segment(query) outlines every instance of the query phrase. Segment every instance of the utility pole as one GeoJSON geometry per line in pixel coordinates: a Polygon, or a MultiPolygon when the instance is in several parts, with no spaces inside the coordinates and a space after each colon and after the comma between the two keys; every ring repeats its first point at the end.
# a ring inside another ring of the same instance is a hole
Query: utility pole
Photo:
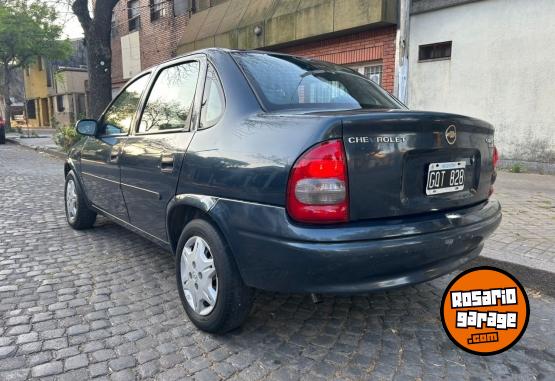
{"type": "Polygon", "coordinates": [[[408,84],[409,62],[409,46],[410,24],[410,16],[411,0],[399,0],[399,11],[397,35],[396,40],[395,69],[395,82],[394,95],[401,101],[406,104],[408,100],[408,84]]]}

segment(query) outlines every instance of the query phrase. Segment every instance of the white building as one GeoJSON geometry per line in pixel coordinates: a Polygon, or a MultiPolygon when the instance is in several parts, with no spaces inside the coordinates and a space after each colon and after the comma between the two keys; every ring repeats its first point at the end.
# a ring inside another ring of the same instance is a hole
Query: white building
{"type": "Polygon", "coordinates": [[[496,142],[503,159],[555,163],[555,0],[412,0],[409,30],[408,105],[411,109],[443,111],[463,114],[486,120],[496,126],[496,142]]]}

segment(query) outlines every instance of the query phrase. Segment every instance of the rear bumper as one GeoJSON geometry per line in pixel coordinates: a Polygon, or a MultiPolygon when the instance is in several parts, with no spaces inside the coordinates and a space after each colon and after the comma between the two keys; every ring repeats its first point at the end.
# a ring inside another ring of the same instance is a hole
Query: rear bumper
{"type": "Polygon", "coordinates": [[[326,227],[309,227],[292,224],[283,208],[239,201],[220,199],[210,212],[222,230],[231,247],[243,279],[247,285],[266,290],[288,292],[355,293],[402,286],[426,281],[450,272],[479,255],[484,241],[498,226],[501,220],[501,207],[497,201],[490,200],[479,205],[454,211],[393,220],[371,221],[326,227]]]}

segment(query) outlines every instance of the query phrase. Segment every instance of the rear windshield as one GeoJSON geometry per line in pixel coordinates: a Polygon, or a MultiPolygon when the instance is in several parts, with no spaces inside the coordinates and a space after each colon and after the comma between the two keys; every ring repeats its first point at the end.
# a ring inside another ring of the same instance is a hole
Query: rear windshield
{"type": "Polygon", "coordinates": [[[255,91],[268,110],[297,109],[347,110],[354,109],[396,109],[403,108],[402,104],[397,101],[377,85],[351,69],[325,62],[305,59],[285,55],[262,53],[234,52],[233,56],[245,73],[255,91]]]}

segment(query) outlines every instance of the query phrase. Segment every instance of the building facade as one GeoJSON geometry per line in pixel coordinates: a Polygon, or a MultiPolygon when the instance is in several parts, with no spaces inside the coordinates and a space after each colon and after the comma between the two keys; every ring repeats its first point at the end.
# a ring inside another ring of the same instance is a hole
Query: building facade
{"type": "Polygon", "coordinates": [[[23,77],[25,100],[25,124],[30,127],[51,127],[53,119],[62,124],[73,124],[80,117],[86,114],[86,84],[88,77],[86,66],[86,53],[82,39],[72,41],[73,53],[67,60],[50,62],[39,56],[34,62],[24,69],[23,77]]]}
{"type": "Polygon", "coordinates": [[[350,66],[375,81],[392,93],[394,86],[394,79],[397,13],[397,0],[179,0],[167,1],[145,0],[119,1],[113,15],[112,64],[113,90],[117,90],[131,77],[144,69],[181,54],[207,47],[219,47],[243,49],[259,49],[289,53],[321,59],[350,66]]]}
{"type": "Polygon", "coordinates": [[[185,27],[189,20],[195,2],[191,0],[122,0],[115,6],[112,18],[112,75],[113,93],[117,92],[129,79],[144,69],[158,64],[176,56],[178,42],[182,37],[185,31],[185,27]]]}
{"type": "Polygon", "coordinates": [[[59,67],[54,78],[55,101],[55,105],[52,116],[62,125],[73,125],[76,121],[85,117],[87,113],[86,104],[86,84],[88,80],[87,68],[59,67]]]}
{"type": "Polygon", "coordinates": [[[25,68],[24,73],[25,102],[27,125],[30,127],[50,127],[50,121],[54,106],[52,100],[54,94],[53,83],[53,79],[51,67],[42,57],[38,57],[36,61],[25,68]]]}
{"type": "Polygon", "coordinates": [[[530,161],[555,164],[555,128],[553,124],[553,104],[555,100],[555,49],[555,24],[552,19],[555,14],[555,0],[483,0],[479,1],[459,0],[413,0],[410,21],[408,105],[412,109],[435,110],[464,114],[483,119],[493,124],[496,129],[496,143],[504,160],[530,161]]]}

